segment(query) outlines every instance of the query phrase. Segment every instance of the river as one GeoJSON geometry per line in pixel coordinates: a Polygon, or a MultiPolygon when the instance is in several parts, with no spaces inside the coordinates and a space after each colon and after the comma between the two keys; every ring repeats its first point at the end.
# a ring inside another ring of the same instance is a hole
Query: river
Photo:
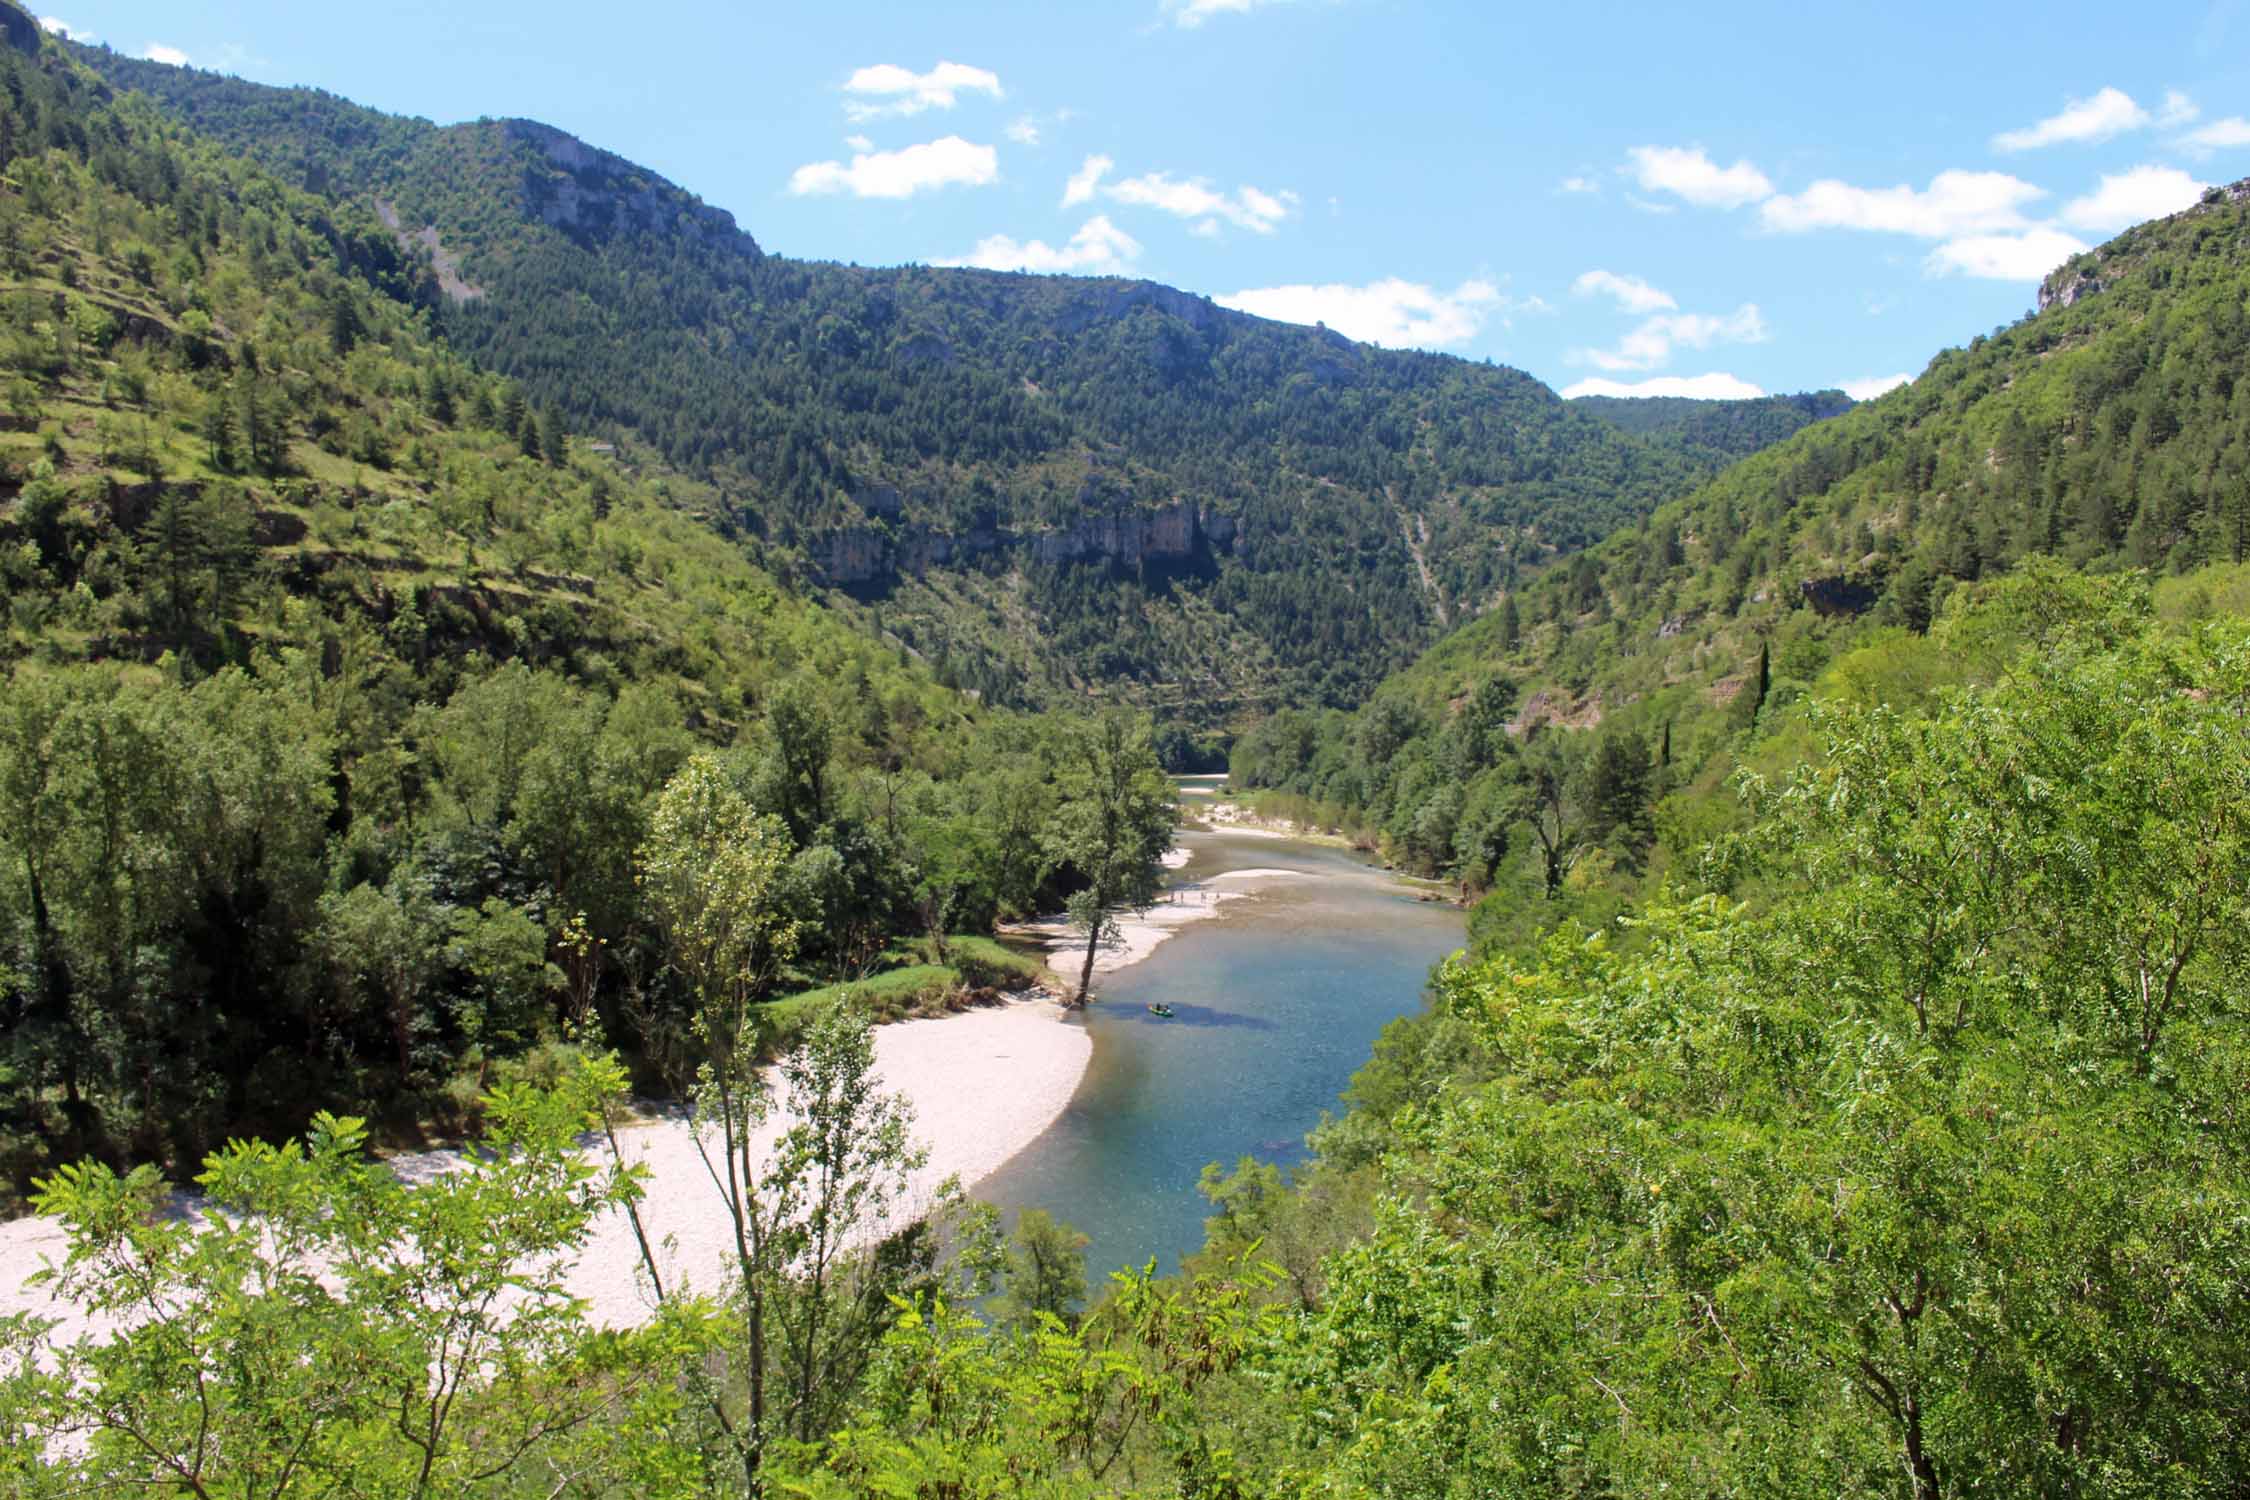
{"type": "Polygon", "coordinates": [[[1192,885],[1229,870],[1289,871],[1225,902],[1216,917],[1183,925],[1147,959],[1103,976],[1085,1022],[1094,1039],[1091,1065],[1068,1109],[1044,1135],[977,1187],[977,1196],[1007,1209],[1038,1205],[1088,1234],[1088,1282],[1097,1289],[1112,1268],[1154,1259],[1166,1273],[1202,1244],[1208,1205],[1195,1188],[1202,1166],[1250,1155],[1285,1163],[1304,1157],[1303,1136],[1330,1109],[1388,1021],[1419,1009],[1429,968],[1464,942],[1464,916],[1451,906],[1418,900],[1416,891],[1344,849],[1218,830],[1180,835],[1189,857],[1173,881],[1192,885]],[[1159,1001],[1174,1007],[1175,1019],[1154,1018],[1144,1007],[1159,1001]]]}

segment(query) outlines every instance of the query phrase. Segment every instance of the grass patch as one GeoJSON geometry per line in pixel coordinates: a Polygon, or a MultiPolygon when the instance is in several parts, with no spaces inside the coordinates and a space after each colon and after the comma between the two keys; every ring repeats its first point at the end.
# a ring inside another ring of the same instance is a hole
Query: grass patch
{"type": "Polygon", "coordinates": [[[1047,970],[1041,959],[985,935],[963,935],[947,939],[946,962],[937,962],[933,944],[924,939],[885,951],[882,962],[891,965],[861,979],[827,984],[768,1001],[766,1011],[785,1038],[819,1008],[840,999],[866,1007],[879,1022],[951,1012],[965,1008],[992,991],[1019,989],[1038,981],[1047,970]]]}

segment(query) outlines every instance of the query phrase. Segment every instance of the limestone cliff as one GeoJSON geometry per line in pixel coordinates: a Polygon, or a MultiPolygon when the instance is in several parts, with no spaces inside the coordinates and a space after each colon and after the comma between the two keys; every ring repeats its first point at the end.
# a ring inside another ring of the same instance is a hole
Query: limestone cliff
{"type": "Polygon", "coordinates": [[[755,254],[756,246],[728,212],[704,203],[668,181],[610,153],[592,147],[562,131],[535,121],[513,118],[499,124],[509,142],[531,149],[523,186],[527,209],[544,223],[580,237],[600,239],[616,234],[678,229],[712,241],[734,241],[755,254]]]}

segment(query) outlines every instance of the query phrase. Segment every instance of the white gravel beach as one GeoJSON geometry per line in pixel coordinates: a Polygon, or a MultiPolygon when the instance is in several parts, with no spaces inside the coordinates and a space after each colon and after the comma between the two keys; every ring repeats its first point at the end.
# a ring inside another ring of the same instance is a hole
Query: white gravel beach
{"type": "Polygon", "coordinates": [[[1236,837],[1258,838],[1346,846],[1349,841],[1338,835],[1290,821],[1266,818],[1237,803],[1224,800],[1198,804],[1193,814],[1217,830],[1236,837]]]}
{"type": "MultiPolygon", "coordinates": [[[[1093,971],[1103,975],[1142,961],[1184,924],[1217,916],[1225,903],[1274,883],[1309,878],[1300,872],[1280,869],[1253,868],[1222,872],[1200,882],[1170,888],[1146,911],[1121,913],[1117,918],[1118,941],[1097,951],[1093,971]]],[[[1073,929],[1066,917],[1057,916],[1011,929],[1015,934],[1040,939],[1048,945],[1050,966],[1074,982],[1084,952],[1085,936],[1073,929]]]]}
{"type": "MultiPolygon", "coordinates": [[[[1091,1054],[1088,1032],[1067,1020],[1054,1000],[1041,998],[879,1027],[875,1033],[876,1067],[887,1087],[904,1094],[914,1109],[914,1134],[930,1156],[910,1185],[905,1213],[920,1209],[948,1176],[971,1188],[1044,1132],[1075,1093],[1091,1054]]],[[[730,1224],[685,1120],[673,1113],[637,1121],[619,1135],[625,1154],[650,1168],[643,1214],[668,1280],[716,1290],[724,1277],[730,1224]]],[[[569,1281],[599,1322],[623,1326],[647,1313],[636,1246],[626,1217],[615,1213],[598,1224],[569,1281]]],[[[65,1250],[61,1230],[49,1220],[26,1218],[0,1225],[0,1315],[23,1311],[60,1320],[65,1339],[88,1329],[73,1307],[57,1304],[45,1288],[26,1287],[24,1281],[65,1250]]],[[[405,1177],[424,1175],[443,1161],[443,1152],[396,1162],[405,1177]]],[[[778,1116],[767,1128],[776,1137],[784,1126],[778,1116]]]]}

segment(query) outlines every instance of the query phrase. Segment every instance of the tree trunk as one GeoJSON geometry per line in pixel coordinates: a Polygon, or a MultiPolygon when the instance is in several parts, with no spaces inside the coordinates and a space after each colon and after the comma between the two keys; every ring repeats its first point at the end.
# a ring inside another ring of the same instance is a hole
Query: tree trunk
{"type": "Polygon", "coordinates": [[[744,1451],[744,1470],[749,1496],[756,1497],[762,1493],[759,1481],[765,1418],[765,1383],[766,1361],[765,1351],[764,1300],[762,1292],[753,1290],[748,1297],[749,1370],[747,1374],[749,1409],[747,1441],[744,1451]]]}
{"type": "Polygon", "coordinates": [[[1072,1003],[1078,1006],[1084,1006],[1088,1000],[1092,975],[1101,932],[1101,916],[1099,912],[1090,931],[1076,996],[1072,1003]]]}
{"type": "Polygon", "coordinates": [[[1921,1416],[1918,1399],[1910,1395],[1904,1402],[1905,1424],[1904,1451],[1913,1479],[1915,1500],[1941,1500],[1942,1493],[1936,1465],[1924,1446],[1921,1416]]]}

